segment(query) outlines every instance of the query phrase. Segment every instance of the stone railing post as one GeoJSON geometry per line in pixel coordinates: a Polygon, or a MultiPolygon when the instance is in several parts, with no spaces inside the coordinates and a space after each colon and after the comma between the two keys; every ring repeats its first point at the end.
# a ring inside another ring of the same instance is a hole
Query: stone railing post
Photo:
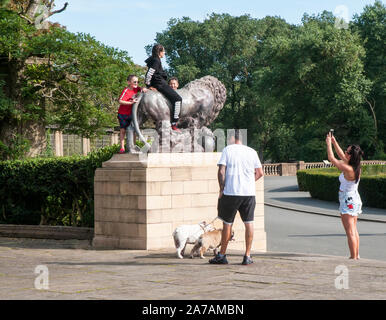
{"type": "Polygon", "coordinates": [[[55,156],[63,156],[63,135],[61,131],[57,130],[56,129],[54,134],[55,142],[55,156]]]}
{"type": "Polygon", "coordinates": [[[85,156],[91,151],[90,140],[91,139],[86,138],[82,138],[82,151],[84,156],[85,154],[85,156]]]}
{"type": "Polygon", "coordinates": [[[303,161],[299,161],[297,165],[297,170],[305,170],[306,168],[305,162],[303,161]]]}
{"type": "Polygon", "coordinates": [[[281,163],[281,176],[296,176],[297,168],[297,163],[281,163]]]}

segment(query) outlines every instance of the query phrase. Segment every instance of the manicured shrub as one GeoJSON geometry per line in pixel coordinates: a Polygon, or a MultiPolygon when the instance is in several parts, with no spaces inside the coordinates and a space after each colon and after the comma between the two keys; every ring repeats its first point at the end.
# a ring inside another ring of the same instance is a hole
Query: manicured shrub
{"type": "Polygon", "coordinates": [[[39,224],[72,226],[93,227],[94,221],[93,203],[94,199],[94,178],[95,170],[102,165],[102,162],[109,160],[119,149],[118,144],[91,153],[87,156],[80,156],[45,158],[34,158],[25,160],[9,161],[0,162],[0,224],[39,224]]]}
{"type": "MultiPolygon", "coordinates": [[[[338,202],[338,193],[340,184],[338,178],[340,174],[337,168],[324,168],[322,169],[315,169],[301,170],[297,172],[297,177],[299,189],[301,191],[309,191],[311,196],[311,197],[323,200],[338,202]]],[[[386,165],[364,165],[362,168],[362,174],[358,189],[364,206],[380,208],[386,208],[386,165]]]]}

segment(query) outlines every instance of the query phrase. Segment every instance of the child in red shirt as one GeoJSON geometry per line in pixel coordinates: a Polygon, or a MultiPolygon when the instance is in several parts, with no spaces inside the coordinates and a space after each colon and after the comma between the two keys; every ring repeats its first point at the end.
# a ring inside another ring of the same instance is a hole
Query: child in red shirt
{"type": "Polygon", "coordinates": [[[133,104],[137,102],[137,98],[132,98],[139,92],[146,92],[147,90],[146,88],[142,88],[138,86],[138,78],[134,75],[129,75],[127,79],[128,85],[122,92],[119,99],[120,106],[118,112],[118,118],[120,125],[120,142],[121,148],[119,153],[125,153],[125,141],[126,131],[127,127],[131,124],[132,118],[132,108],[133,104]]]}

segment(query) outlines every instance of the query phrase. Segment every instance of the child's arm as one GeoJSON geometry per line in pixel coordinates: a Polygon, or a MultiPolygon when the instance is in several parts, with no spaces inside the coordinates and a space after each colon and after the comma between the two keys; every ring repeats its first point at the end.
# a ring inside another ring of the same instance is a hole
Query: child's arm
{"type": "Polygon", "coordinates": [[[135,103],[136,101],[131,96],[128,100],[126,96],[127,88],[122,92],[122,93],[118,101],[119,101],[119,104],[124,105],[131,105],[135,103]]]}
{"type": "Polygon", "coordinates": [[[124,105],[131,105],[135,102],[134,101],[132,98],[128,101],[123,100],[119,100],[119,104],[124,105]]]}

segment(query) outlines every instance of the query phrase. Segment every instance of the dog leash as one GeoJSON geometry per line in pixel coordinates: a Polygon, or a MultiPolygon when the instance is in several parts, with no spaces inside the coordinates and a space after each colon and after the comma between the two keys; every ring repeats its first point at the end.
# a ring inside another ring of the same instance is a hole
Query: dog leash
{"type": "MultiPolygon", "coordinates": [[[[204,228],[200,223],[199,225],[200,227],[203,231],[204,233],[208,232],[205,230],[205,227],[211,224],[216,220],[219,218],[217,217],[210,222],[211,223],[205,224],[204,228]]],[[[214,230],[218,230],[214,227],[213,225],[214,230]]],[[[198,232],[194,233],[194,235],[198,234],[196,233],[198,232]]]]}

